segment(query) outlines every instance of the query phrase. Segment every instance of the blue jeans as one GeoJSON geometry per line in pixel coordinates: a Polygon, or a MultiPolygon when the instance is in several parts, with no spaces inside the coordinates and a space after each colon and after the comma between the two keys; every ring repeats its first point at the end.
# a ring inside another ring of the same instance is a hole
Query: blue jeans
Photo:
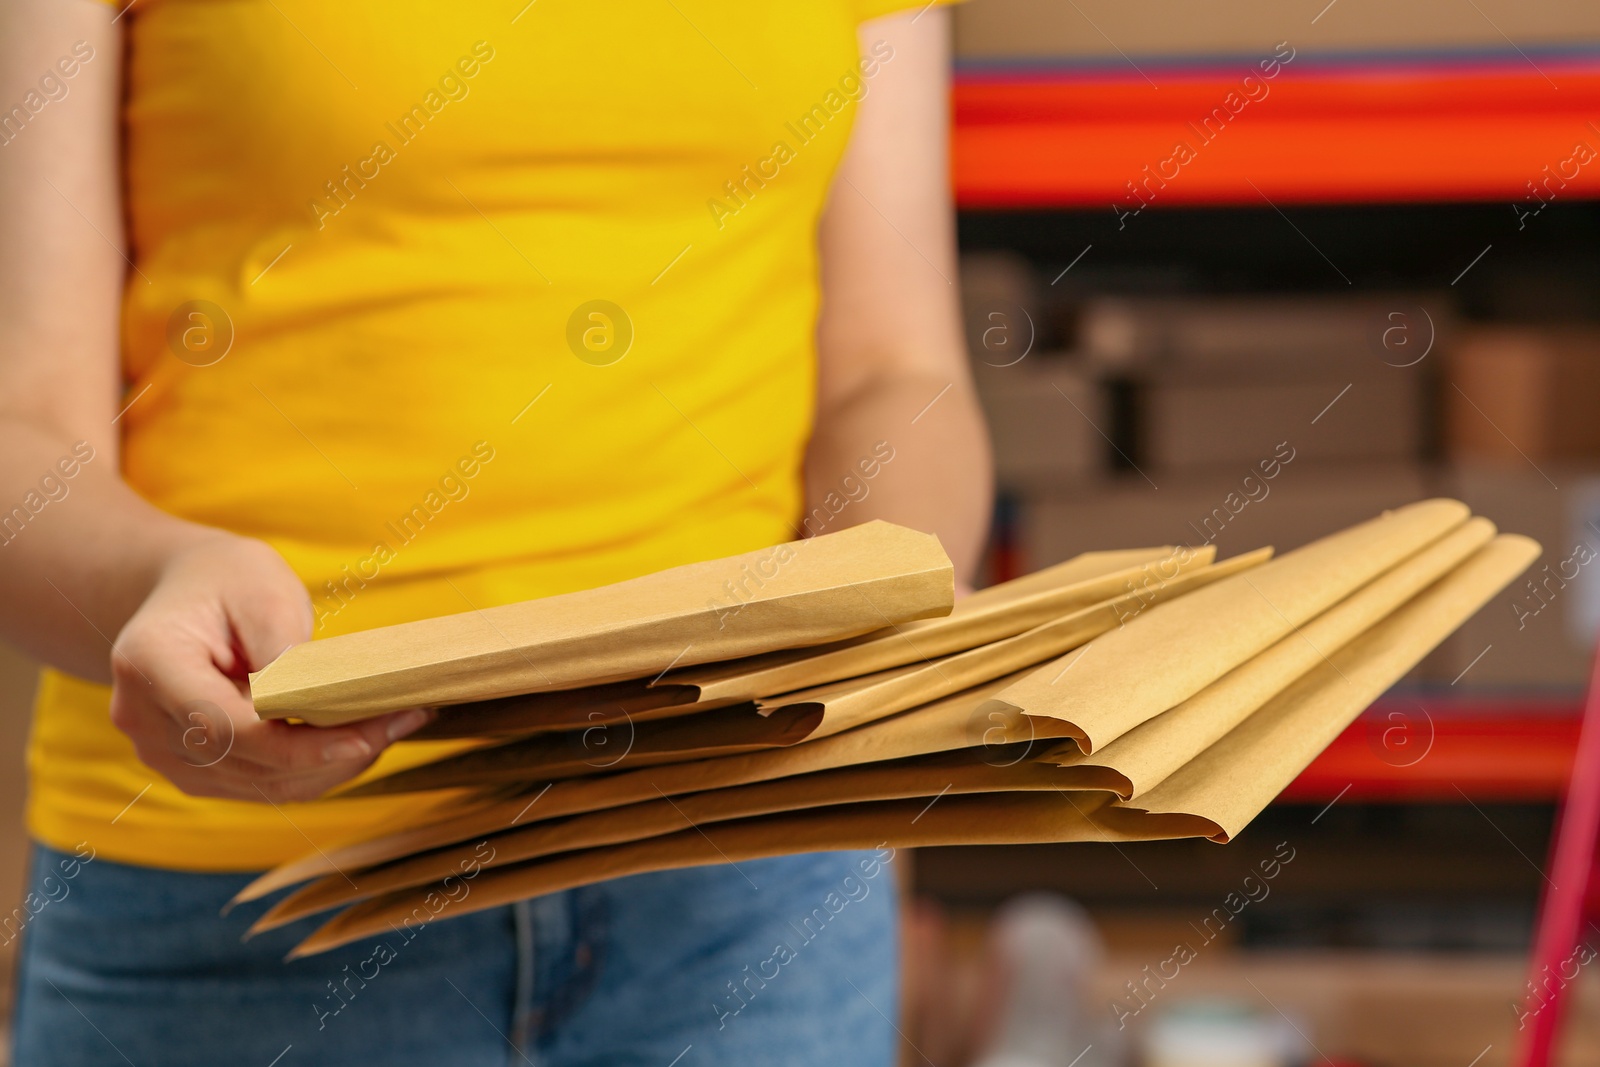
{"type": "Polygon", "coordinates": [[[89,860],[37,846],[22,924],[13,1067],[287,1067],[377,1064],[387,1067],[485,1067],[489,1065],[689,1067],[710,1064],[888,1065],[893,1061],[897,1012],[894,862],[884,853],[826,853],[641,875],[425,925],[287,964],[282,957],[320,921],[315,918],[241,942],[241,935],[271,900],[218,912],[249,876],[184,873],[89,860]]]}

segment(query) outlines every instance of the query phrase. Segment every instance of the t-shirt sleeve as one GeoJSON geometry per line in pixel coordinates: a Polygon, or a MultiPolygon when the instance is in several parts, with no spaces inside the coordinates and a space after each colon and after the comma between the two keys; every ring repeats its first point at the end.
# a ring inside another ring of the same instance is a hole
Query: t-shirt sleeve
{"type": "Polygon", "coordinates": [[[882,16],[905,12],[912,12],[935,6],[949,6],[962,0],[896,0],[853,0],[859,22],[882,16]]]}

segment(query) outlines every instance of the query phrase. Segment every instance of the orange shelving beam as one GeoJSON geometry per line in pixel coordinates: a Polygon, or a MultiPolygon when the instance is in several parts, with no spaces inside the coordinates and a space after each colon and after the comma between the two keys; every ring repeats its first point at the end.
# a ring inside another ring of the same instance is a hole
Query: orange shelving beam
{"type": "Polygon", "coordinates": [[[966,71],[957,75],[953,96],[953,174],[958,204],[966,208],[1083,207],[1125,211],[1141,206],[1478,201],[1501,201],[1527,212],[1550,200],[1600,196],[1600,57],[1513,57],[1469,63],[1299,63],[1249,88],[1256,98],[1245,102],[1242,79],[1252,69],[1145,69],[1151,81],[1137,73],[966,71]]]}

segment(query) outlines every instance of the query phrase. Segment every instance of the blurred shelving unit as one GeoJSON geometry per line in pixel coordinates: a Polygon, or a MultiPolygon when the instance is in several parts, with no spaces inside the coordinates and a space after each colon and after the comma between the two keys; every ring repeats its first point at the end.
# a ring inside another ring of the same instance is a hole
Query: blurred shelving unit
{"type": "MultiPolygon", "coordinates": [[[[1231,0],[1223,6],[1182,0],[975,0],[957,7],[951,153],[963,257],[963,299],[976,383],[992,424],[1001,490],[991,564],[996,579],[1111,544],[1210,542],[1225,556],[1266,543],[1284,549],[1417,496],[1452,496],[1547,549],[1536,569],[1569,563],[1576,541],[1600,548],[1600,424],[1567,398],[1600,396],[1600,6],[1586,0],[1409,0],[1231,0]],[[1213,509],[1287,436],[1299,458],[1231,517],[1213,509]],[[1412,364],[1414,348],[1385,352],[1384,328],[1430,315],[1428,359],[1412,364]]],[[[1510,589],[1346,730],[1235,843],[1152,843],[1133,851],[1100,846],[922,850],[915,871],[920,892],[975,916],[1022,889],[1062,892],[1087,906],[1124,962],[1108,966],[1109,989],[1123,990],[1245,879],[1273,842],[1290,841],[1301,857],[1214,958],[1224,967],[1272,966],[1305,951],[1307,988],[1295,993],[1270,978],[1233,991],[1244,1005],[1264,995],[1304,1012],[1323,1052],[1354,1062],[1507,1065],[1516,1023],[1504,1007],[1518,998],[1554,814],[1572,775],[1589,654],[1600,617],[1600,565],[1593,572],[1510,589]],[[1367,1007],[1344,1019],[1312,1018],[1327,1004],[1354,1004],[1339,980],[1348,965],[1362,970],[1351,991],[1412,967],[1402,986],[1440,999],[1404,1007],[1400,1027],[1374,1026],[1367,1007]],[[1450,984],[1476,966],[1496,973],[1475,1008],[1450,984]]],[[[1227,994],[1222,972],[1184,979],[1187,994],[1227,994]]],[[[1573,1044],[1562,1063],[1590,1062],[1593,1052],[1573,1044]]]]}
{"type": "Polygon", "coordinates": [[[1523,200],[1548,167],[1554,169],[1563,198],[1600,196],[1600,166],[1575,161],[1570,151],[1578,140],[1600,137],[1600,50],[1442,56],[1343,56],[1303,58],[1265,81],[1255,72],[1258,99],[1248,100],[1240,86],[1258,60],[1245,57],[1142,66],[1148,76],[1095,64],[1087,69],[992,65],[969,67],[957,77],[953,98],[953,169],[957,202],[964,208],[1140,207],[1129,186],[1136,182],[1152,206],[1392,203],[1523,200]],[[1223,123],[1202,124],[1231,95],[1247,104],[1223,123]],[[1172,162],[1172,149],[1181,138],[1194,150],[1188,163],[1172,162]],[[1147,166],[1157,178],[1144,187],[1147,166]]]}
{"type": "MultiPolygon", "coordinates": [[[[957,11],[958,68],[952,93],[952,173],[962,232],[973,369],[998,431],[1005,496],[997,515],[996,576],[1132,537],[1177,538],[1248,466],[1161,470],[1149,423],[1177,411],[1212,411],[1205,397],[1171,393],[1174,368],[1199,383],[1212,371],[1158,341],[1156,361],[1140,368],[1095,353],[1094,329],[1127,321],[1220,298],[1275,307],[1370,300],[1449,307],[1451,336],[1418,376],[1414,435],[1379,459],[1314,455],[1326,435],[1274,487],[1275,498],[1216,541],[1223,555],[1266,542],[1292,548],[1308,535],[1425,493],[1459,497],[1506,528],[1540,537],[1552,562],[1568,555],[1583,518],[1598,518],[1599,453],[1538,454],[1520,469],[1461,461],[1447,393],[1460,369],[1455,332],[1501,322],[1538,332],[1555,323],[1600,323],[1600,5],[1423,0],[1397,8],[1372,1],[1202,4],[976,0],[957,11]],[[1050,386],[1099,432],[1074,437],[1070,413],[1033,412],[1028,395],[1050,386]],[[1029,308],[1027,361],[1006,330],[1000,351],[981,340],[1018,307],[1029,308]],[[1032,435],[1048,449],[1076,452],[1050,471],[1018,447],[1032,435]]],[[[1283,931],[1386,929],[1386,934],[1350,934],[1349,944],[1381,950],[1413,936],[1443,953],[1483,944],[1514,952],[1530,925],[1547,831],[1573,766],[1589,640],[1572,616],[1600,612],[1600,582],[1562,592],[1529,635],[1501,604],[1359,719],[1281,795],[1253,839],[1307,841],[1307,865],[1252,944],[1281,945],[1283,931]]],[[[1198,905],[1217,887],[1249,870],[1233,850],[1172,849],[1170,870],[1152,847],[1128,870],[1128,857],[999,852],[977,872],[965,857],[929,854],[917,880],[942,900],[977,902],[1030,884],[1078,895],[1111,924],[1130,914],[1142,930],[1188,890],[1198,905]]],[[[1411,402],[1379,383],[1362,400],[1367,414],[1411,402]]]]}
{"type": "Polygon", "coordinates": [[[1580,726],[1581,704],[1566,698],[1537,699],[1515,694],[1406,700],[1386,697],[1341,735],[1281,796],[1282,802],[1327,803],[1347,799],[1358,802],[1479,803],[1554,803],[1563,796],[1571,770],[1580,726]]]}
{"type": "MultiPolygon", "coordinates": [[[[1239,13],[1230,25],[1177,7],[1135,25],[1107,4],[1051,13],[1028,0],[979,1],[958,25],[966,42],[953,93],[952,165],[957,203],[965,212],[1047,218],[1049,212],[1096,213],[1095,233],[1121,231],[1122,213],[1141,209],[1342,209],[1357,205],[1501,205],[1511,223],[1514,208],[1600,199],[1600,68],[1597,13],[1577,5],[1554,4],[1536,14],[1492,4],[1476,16],[1446,18],[1426,2],[1401,23],[1355,0],[1336,19],[1317,3],[1282,44],[1246,47],[1284,21],[1282,8],[1239,13]],[[1028,37],[1012,32],[1030,18],[1039,31],[1028,37]]],[[[1380,704],[1354,725],[1285,793],[1285,801],[1556,801],[1565,785],[1577,732],[1578,697],[1513,691],[1456,693],[1380,704]],[[1398,714],[1411,730],[1424,706],[1426,757],[1413,763],[1381,742],[1398,714]]]]}

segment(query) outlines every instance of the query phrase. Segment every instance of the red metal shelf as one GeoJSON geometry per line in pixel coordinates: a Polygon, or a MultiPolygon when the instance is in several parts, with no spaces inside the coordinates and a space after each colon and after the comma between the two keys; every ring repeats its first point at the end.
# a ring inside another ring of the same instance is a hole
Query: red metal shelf
{"type": "Polygon", "coordinates": [[[1281,801],[1313,803],[1334,801],[1479,803],[1508,801],[1553,802],[1563,797],[1574,758],[1581,720],[1581,706],[1577,697],[1566,700],[1489,701],[1455,698],[1448,700],[1384,700],[1344,732],[1279,796],[1281,801]]]}
{"type": "Polygon", "coordinates": [[[958,203],[965,208],[1074,207],[1138,207],[1130,182],[1152,206],[1455,201],[1502,200],[1535,208],[1528,182],[1540,185],[1540,199],[1600,196],[1600,157],[1579,163],[1573,149],[1581,142],[1600,154],[1600,57],[1522,59],[1516,55],[1471,63],[1315,64],[1308,58],[1289,66],[1226,122],[1214,121],[1210,140],[1196,131],[1252,69],[1146,71],[1159,89],[1136,72],[962,72],[954,87],[953,174],[958,203]],[[1188,163],[1169,164],[1180,141],[1194,152],[1188,163]]]}

